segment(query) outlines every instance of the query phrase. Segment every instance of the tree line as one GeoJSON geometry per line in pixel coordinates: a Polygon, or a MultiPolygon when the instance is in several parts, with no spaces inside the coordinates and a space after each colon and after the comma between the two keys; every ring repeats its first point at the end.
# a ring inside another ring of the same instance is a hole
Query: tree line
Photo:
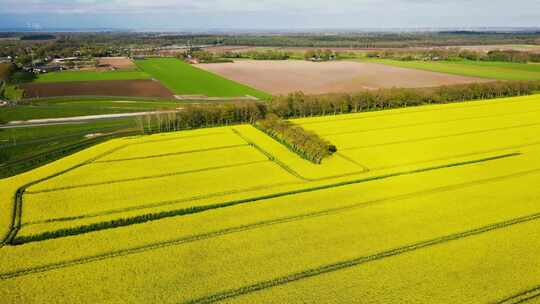
{"type": "Polygon", "coordinates": [[[317,61],[326,61],[335,60],[339,59],[339,53],[331,50],[329,49],[318,49],[314,50],[307,50],[304,54],[304,59],[308,60],[317,61]]]}
{"type": "Polygon", "coordinates": [[[168,132],[193,129],[249,123],[251,124],[260,119],[265,118],[267,109],[265,104],[253,101],[236,101],[232,102],[220,103],[214,104],[210,103],[200,104],[187,104],[182,107],[180,111],[163,111],[137,117],[137,124],[140,131],[148,134],[153,133],[168,132]]]}
{"type": "Polygon", "coordinates": [[[417,60],[430,61],[457,61],[461,60],[484,61],[511,62],[517,63],[540,62],[540,54],[536,53],[513,50],[494,50],[486,52],[455,48],[438,48],[440,49],[418,50],[395,50],[373,51],[367,53],[367,58],[378,58],[405,61],[413,61],[417,60]]]}
{"type": "Polygon", "coordinates": [[[313,132],[305,130],[301,127],[281,118],[271,112],[265,119],[258,120],[254,125],[255,127],[264,132],[290,149],[305,159],[320,165],[322,160],[337,151],[336,147],[313,132]]]}
{"type": "Polygon", "coordinates": [[[413,89],[399,88],[383,89],[353,93],[328,94],[320,95],[306,95],[300,91],[282,96],[276,96],[270,102],[246,101],[239,101],[223,103],[188,104],[183,106],[180,111],[164,111],[143,116],[137,118],[137,125],[141,132],[146,134],[239,124],[252,124],[273,137],[306,159],[318,163],[325,157],[336,151],[334,146],[320,138],[315,134],[304,130],[300,127],[282,119],[364,112],[430,104],[440,104],[473,100],[478,100],[529,95],[540,90],[540,81],[509,81],[502,82],[478,83],[446,86],[431,88],[417,88],[413,89]]]}
{"type": "Polygon", "coordinates": [[[188,51],[177,54],[176,57],[182,60],[196,59],[197,60],[201,63],[225,63],[232,62],[232,60],[228,58],[225,58],[219,54],[202,50],[196,50],[194,51],[188,51]]]}
{"type": "Polygon", "coordinates": [[[284,118],[330,115],[361,112],[430,104],[436,104],[474,100],[529,95],[536,91],[540,91],[540,81],[522,81],[504,82],[496,82],[453,85],[431,88],[417,88],[413,89],[399,88],[383,89],[353,93],[346,93],[315,95],[305,95],[301,91],[284,96],[273,97],[268,106],[268,111],[284,118]]]}
{"type": "Polygon", "coordinates": [[[291,52],[287,52],[276,50],[269,50],[261,51],[251,50],[253,51],[241,52],[235,52],[229,51],[219,54],[225,58],[234,58],[238,59],[241,58],[257,60],[287,60],[292,56],[291,52]]]}

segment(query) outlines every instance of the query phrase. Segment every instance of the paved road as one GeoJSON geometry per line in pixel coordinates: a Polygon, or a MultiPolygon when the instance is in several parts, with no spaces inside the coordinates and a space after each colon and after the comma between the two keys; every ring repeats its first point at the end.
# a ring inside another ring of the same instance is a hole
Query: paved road
{"type": "Polygon", "coordinates": [[[6,129],[26,127],[44,126],[55,125],[68,124],[83,123],[88,121],[104,119],[111,119],[131,117],[142,116],[150,114],[162,113],[166,113],[177,112],[178,110],[173,111],[161,111],[139,112],[127,113],[105,114],[99,115],[77,116],[72,117],[56,118],[38,119],[23,121],[14,121],[10,122],[6,125],[0,125],[0,129],[6,129]]]}

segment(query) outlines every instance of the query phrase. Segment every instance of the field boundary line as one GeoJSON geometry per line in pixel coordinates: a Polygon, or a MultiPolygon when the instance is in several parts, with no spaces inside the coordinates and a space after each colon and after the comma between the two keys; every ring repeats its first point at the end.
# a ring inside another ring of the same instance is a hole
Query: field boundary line
{"type": "Polygon", "coordinates": [[[168,173],[155,175],[122,179],[113,180],[105,182],[90,183],[77,185],[45,189],[37,191],[26,191],[26,195],[31,195],[43,193],[47,193],[60,191],[74,189],[91,187],[103,185],[107,185],[135,181],[153,179],[157,179],[167,177],[176,176],[209,171],[231,168],[251,165],[266,162],[269,160],[261,160],[259,161],[255,161],[239,163],[227,165],[209,167],[198,169],[182,171],[168,173]]]}
{"type": "Polygon", "coordinates": [[[13,246],[31,242],[35,242],[92,232],[143,223],[162,219],[172,217],[198,213],[210,210],[224,208],[242,204],[257,202],[262,200],[316,191],[325,189],[345,186],[400,176],[432,171],[441,169],[474,164],[502,159],[522,155],[519,153],[511,153],[480,159],[436,166],[407,171],[393,173],[337,183],[306,188],[283,192],[274,193],[260,196],[200,206],[194,206],[187,208],[145,214],[128,218],[124,218],[91,224],[45,232],[27,236],[22,236],[14,239],[10,242],[13,246]]]}
{"type": "Polygon", "coordinates": [[[232,132],[238,136],[248,144],[254,148],[268,158],[268,159],[276,164],[284,170],[297,178],[306,181],[310,181],[310,179],[306,178],[290,167],[281,161],[276,157],[272,154],[261,147],[246,137],[237,130],[235,128],[231,128],[232,132]]]}
{"type": "Polygon", "coordinates": [[[13,208],[13,216],[11,226],[7,235],[0,243],[0,249],[7,244],[11,244],[15,239],[22,225],[22,215],[23,195],[27,188],[44,181],[61,175],[85,165],[88,163],[107,155],[116,151],[124,148],[126,146],[119,146],[97,155],[93,157],[75,165],[50,175],[33,181],[25,184],[19,187],[16,191],[14,197],[13,208]]]}
{"type": "Polygon", "coordinates": [[[110,215],[127,212],[155,208],[200,200],[215,197],[234,194],[243,193],[267,189],[284,186],[302,183],[303,182],[283,182],[279,183],[271,184],[266,185],[228,191],[216,192],[208,194],[198,195],[182,199],[175,200],[161,201],[153,203],[109,210],[86,214],[78,216],[54,218],[45,220],[23,223],[22,227],[39,224],[43,224],[57,222],[62,222],[96,217],[110,215]]]}
{"type": "Polygon", "coordinates": [[[209,303],[214,303],[220,301],[237,297],[266,289],[317,276],[338,271],[352,267],[387,258],[400,255],[462,239],[475,236],[520,224],[535,221],[540,219],[540,213],[535,213],[530,215],[488,225],[423,241],[384,251],[371,255],[359,257],[330,264],[323,265],[317,268],[313,268],[268,280],[259,282],[235,289],[231,289],[188,301],[184,302],[192,304],[209,303]]]}
{"type": "MultiPolygon", "coordinates": [[[[151,143],[160,142],[173,141],[186,139],[202,137],[206,137],[210,136],[227,134],[227,132],[221,131],[222,132],[218,132],[199,134],[193,135],[181,136],[169,138],[157,139],[153,139],[140,142],[135,142],[129,144],[131,145],[143,145],[151,143]]],[[[191,131],[189,130],[176,130],[178,131],[168,132],[164,132],[167,133],[171,133],[185,131],[191,131]]],[[[144,134],[147,135],[153,135],[151,134],[144,134]]],[[[157,133],[160,134],[164,134],[162,133],[157,133]]]]}
{"type": "MultiPolygon", "coordinates": [[[[390,116],[407,115],[405,114],[453,110],[454,109],[474,108],[494,105],[494,100],[499,100],[500,103],[510,103],[529,102],[532,100],[510,100],[511,98],[528,97],[532,97],[540,94],[527,94],[525,95],[521,95],[510,97],[503,97],[484,99],[457,101],[442,103],[430,103],[417,106],[410,106],[402,108],[388,109],[373,110],[344,113],[339,113],[332,115],[331,114],[312,116],[298,117],[298,119],[306,118],[327,117],[337,117],[341,115],[382,112],[389,110],[395,110],[408,108],[412,108],[447,105],[461,105],[449,108],[437,109],[423,109],[412,111],[408,111],[396,113],[379,113],[376,115],[372,115],[368,117],[359,117],[341,118],[330,120],[301,123],[301,125],[306,125],[327,123],[337,121],[359,120],[364,119],[368,119],[373,117],[390,116]],[[501,102],[500,99],[507,99],[501,102]]],[[[295,117],[290,119],[296,119],[295,117]]]]}
{"type": "Polygon", "coordinates": [[[540,125],[540,123],[531,123],[529,124],[525,124],[507,127],[501,127],[474,131],[470,131],[451,134],[439,136],[426,137],[408,140],[403,140],[390,142],[371,145],[361,146],[342,148],[341,151],[357,150],[394,145],[400,144],[411,143],[440,139],[448,138],[453,137],[457,137],[469,135],[487,133],[499,131],[518,129],[531,127],[540,125]]]}
{"type": "Polygon", "coordinates": [[[396,129],[411,127],[440,124],[457,122],[471,120],[502,117],[520,115],[540,112],[540,109],[532,111],[508,113],[495,115],[488,115],[473,117],[461,118],[449,120],[441,121],[435,121],[420,123],[405,124],[388,127],[377,128],[356,130],[348,131],[344,132],[324,133],[318,134],[321,136],[331,136],[352,134],[365,133],[396,129]]]}
{"type": "MultiPolygon", "coordinates": [[[[358,166],[363,169],[359,171],[355,171],[343,174],[334,175],[317,178],[309,178],[304,176],[286,164],[251,140],[242,134],[236,129],[232,128],[233,132],[239,136],[251,146],[259,151],[284,170],[298,178],[304,181],[308,182],[312,182],[321,181],[343,177],[357,175],[366,173],[370,171],[367,167],[362,165],[351,159],[341,154],[335,153],[339,156],[358,166]]],[[[270,139],[277,142],[274,138],[270,136],[264,132],[254,127],[257,130],[270,139]]],[[[296,153],[288,149],[287,150],[291,153],[305,161],[309,161],[301,157],[296,153]]],[[[278,142],[281,146],[283,144],[278,142]]]]}
{"type": "Polygon", "coordinates": [[[539,298],[540,296],[540,285],[538,285],[532,288],[513,295],[502,300],[497,302],[494,302],[494,304],[514,304],[525,303],[532,299],[539,298]]]}
{"type": "Polygon", "coordinates": [[[370,169],[373,171],[383,170],[397,168],[405,166],[415,165],[424,163],[428,163],[438,161],[450,160],[452,159],[465,157],[485,154],[497,152],[509,151],[517,149],[522,148],[540,145],[540,141],[539,141],[518,145],[508,146],[475,152],[458,154],[446,157],[441,157],[418,161],[403,163],[396,165],[375,167],[370,169]]]}
{"type": "Polygon", "coordinates": [[[0,280],[4,280],[21,276],[45,272],[52,270],[118,257],[130,255],[157,249],[199,241],[255,229],[313,218],[345,212],[362,208],[367,208],[376,205],[439,193],[453,191],[484,184],[506,180],[540,172],[540,168],[532,170],[496,177],[465,182],[457,184],[442,186],[409,193],[354,203],[340,207],[332,208],[296,215],[257,222],[249,224],[232,227],[197,235],[192,235],[184,237],[140,246],[81,258],[57,263],[18,270],[6,273],[0,273],[0,280]]]}
{"type": "MultiPolygon", "coordinates": [[[[336,156],[337,156],[350,162],[362,168],[363,168],[362,174],[363,173],[368,172],[371,170],[368,167],[349,157],[345,155],[340,152],[335,152],[336,156]]],[[[344,176],[347,174],[342,174],[344,175],[337,175],[340,176],[344,176]]],[[[354,174],[356,174],[355,172],[354,174]]]]}
{"type": "Polygon", "coordinates": [[[222,150],[236,148],[249,146],[246,144],[237,144],[239,145],[234,145],[220,146],[211,148],[197,149],[183,151],[151,155],[147,156],[134,157],[128,158],[113,159],[109,160],[94,161],[92,164],[105,163],[109,163],[127,161],[146,159],[157,158],[194,153],[200,153],[205,152],[222,150]]]}

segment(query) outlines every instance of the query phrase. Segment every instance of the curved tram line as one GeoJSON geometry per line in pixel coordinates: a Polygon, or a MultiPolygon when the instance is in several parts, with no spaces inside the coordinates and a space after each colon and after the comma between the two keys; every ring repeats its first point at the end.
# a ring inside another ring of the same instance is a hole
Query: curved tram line
{"type": "Polygon", "coordinates": [[[207,233],[179,238],[175,239],[107,253],[93,256],[89,256],[67,261],[32,268],[22,269],[7,273],[0,274],[0,280],[4,280],[37,273],[83,264],[134,254],[166,247],[181,245],[187,243],[208,239],[230,234],[286,223],[335,214],[348,211],[396,201],[438,193],[446,192],[489,183],[515,178],[540,172],[540,168],[503,176],[472,181],[459,184],[445,186],[389,197],[367,201],[363,201],[340,207],[327,209],[293,216],[280,218],[264,221],[224,229],[207,233]]]}

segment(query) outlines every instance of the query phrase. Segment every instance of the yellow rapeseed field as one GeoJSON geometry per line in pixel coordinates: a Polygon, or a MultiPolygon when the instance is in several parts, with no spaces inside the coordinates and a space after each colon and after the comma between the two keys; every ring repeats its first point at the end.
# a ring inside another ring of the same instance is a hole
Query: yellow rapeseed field
{"type": "Polygon", "coordinates": [[[0,282],[0,296],[8,303],[41,303],[45,298],[53,302],[264,303],[516,303],[540,297],[540,269],[537,265],[540,244],[540,152],[540,95],[524,97],[292,120],[337,145],[338,152],[318,166],[304,160],[249,124],[112,140],[24,174],[0,181],[0,233],[9,235],[13,214],[17,214],[20,227],[0,252],[0,282]],[[25,190],[17,202],[15,193],[18,189],[25,190]]]}

